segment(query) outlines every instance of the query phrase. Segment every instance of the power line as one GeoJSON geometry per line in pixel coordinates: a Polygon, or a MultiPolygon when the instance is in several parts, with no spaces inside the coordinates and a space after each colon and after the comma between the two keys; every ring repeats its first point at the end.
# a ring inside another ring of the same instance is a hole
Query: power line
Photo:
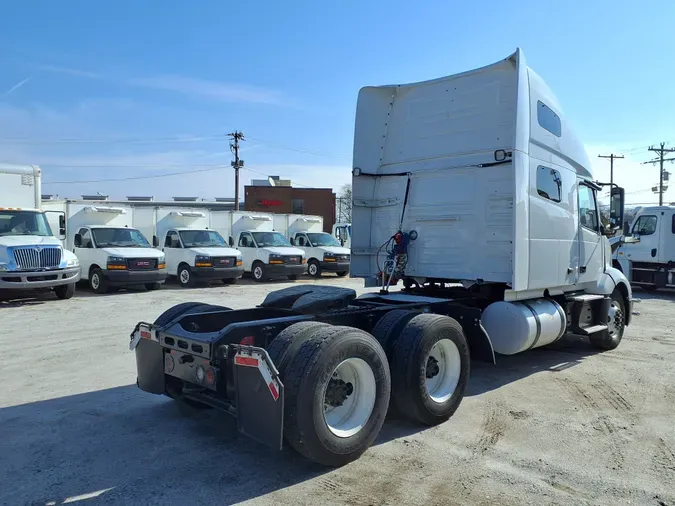
{"type": "Polygon", "coordinates": [[[91,180],[59,181],[44,181],[44,184],[74,184],[97,183],[107,182],[128,181],[132,180],[155,179],[180,175],[193,174],[221,169],[225,166],[214,166],[207,168],[190,171],[185,171],[170,173],[159,174],[143,176],[133,176],[121,178],[115,178],[91,180]]]}
{"type": "Polygon", "coordinates": [[[152,139],[127,138],[113,139],[84,139],[71,138],[36,140],[34,139],[16,138],[0,138],[0,144],[20,144],[33,145],[56,144],[153,144],[168,143],[191,142],[216,141],[222,139],[221,135],[211,135],[207,136],[196,136],[168,137],[152,139]]]}
{"type": "Polygon", "coordinates": [[[292,147],[285,145],[276,143],[272,143],[255,137],[249,137],[249,139],[254,140],[269,147],[287,150],[301,153],[310,154],[317,156],[339,159],[347,162],[348,158],[338,155],[331,153],[292,147]]]}

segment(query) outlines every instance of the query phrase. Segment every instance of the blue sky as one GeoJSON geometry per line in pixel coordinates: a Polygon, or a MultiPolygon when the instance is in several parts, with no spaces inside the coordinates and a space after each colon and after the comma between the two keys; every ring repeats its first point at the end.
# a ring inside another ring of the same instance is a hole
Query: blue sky
{"type": "MultiPolygon", "coordinates": [[[[242,154],[250,170],[242,172],[242,184],[263,174],[279,174],[299,184],[337,188],[348,181],[356,97],[360,86],[417,81],[455,73],[498,61],[521,46],[529,64],[549,83],[584,142],[600,179],[607,176],[609,162],[595,158],[613,151],[628,156],[616,164],[616,179],[630,191],[629,202],[653,201],[651,192],[638,192],[656,183],[658,170],[638,163],[651,157],[643,147],[666,140],[675,147],[673,86],[675,66],[661,63],[675,53],[675,40],[667,23],[675,18],[675,1],[572,1],[555,3],[486,1],[462,2],[442,1],[410,3],[401,1],[283,2],[175,2],[145,1],[4,2],[0,27],[0,161],[41,164],[45,183],[145,176],[227,166],[231,160],[225,134],[237,128],[248,136],[242,154]]],[[[166,198],[174,195],[233,196],[233,172],[228,167],[187,175],[132,181],[45,185],[45,190],[65,197],[98,191],[118,197],[144,193],[166,198]]],[[[675,189],[666,197],[675,201],[675,189]]]]}

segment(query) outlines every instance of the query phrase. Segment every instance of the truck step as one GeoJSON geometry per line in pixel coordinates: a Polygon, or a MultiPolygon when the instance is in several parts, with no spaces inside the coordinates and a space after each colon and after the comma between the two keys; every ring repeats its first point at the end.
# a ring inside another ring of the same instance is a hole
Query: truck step
{"type": "Polygon", "coordinates": [[[608,328],[606,324],[597,324],[599,325],[595,325],[582,328],[580,330],[583,335],[588,335],[603,331],[607,329],[608,328]]]}
{"type": "Polygon", "coordinates": [[[566,301],[583,302],[587,302],[604,299],[605,297],[604,295],[594,294],[580,294],[576,295],[570,295],[566,297],[566,301]]]}

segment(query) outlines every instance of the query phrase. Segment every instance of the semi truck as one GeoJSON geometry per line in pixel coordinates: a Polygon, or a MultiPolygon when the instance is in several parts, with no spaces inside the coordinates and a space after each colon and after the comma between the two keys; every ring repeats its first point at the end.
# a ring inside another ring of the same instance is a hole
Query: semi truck
{"type": "Polygon", "coordinates": [[[242,254],[244,273],[250,273],[254,280],[260,282],[275,278],[287,278],[295,281],[301,275],[306,273],[307,269],[305,253],[300,249],[292,246],[284,234],[274,229],[274,216],[269,214],[245,212],[241,211],[228,212],[212,211],[212,219],[215,229],[228,238],[230,245],[237,248],[242,254]]]}
{"type": "MultiPolygon", "coordinates": [[[[358,458],[374,443],[390,408],[424,427],[445,423],[458,409],[467,388],[471,358],[496,363],[496,355],[511,355],[554,343],[570,332],[587,337],[601,352],[617,348],[631,319],[632,290],[625,276],[613,266],[607,235],[614,232],[600,222],[596,195],[606,185],[593,179],[590,160],[551,89],[526,63],[521,49],[491,65],[442,78],[411,84],[363,87],[357,97],[353,153],[351,273],[374,290],[359,296],[350,288],[315,285],[294,286],[271,292],[256,308],[236,309],[188,301],[168,309],[155,322],[138,322],[130,336],[130,349],[135,351],[138,388],[197,407],[219,409],[235,417],[240,432],[280,450],[285,442],[306,458],[326,466],[341,466],[358,458]]],[[[612,224],[623,222],[623,189],[610,184],[612,224]]]]}
{"type": "Polygon", "coordinates": [[[614,240],[613,265],[623,272],[631,284],[639,287],[646,291],[651,291],[663,288],[675,288],[675,206],[646,206],[638,209],[636,214],[626,228],[623,235],[614,240]]]}
{"type": "MultiPolygon", "coordinates": [[[[34,165],[29,166],[0,164],[0,293],[12,296],[27,290],[53,290],[59,299],[69,299],[74,295],[76,282],[79,281],[81,269],[77,258],[74,254],[64,249],[59,238],[55,237],[46,213],[42,208],[41,193],[41,168],[34,165]]],[[[63,238],[67,231],[64,213],[56,213],[56,221],[59,233],[63,238]]]]}
{"type": "Polygon", "coordinates": [[[350,250],[341,246],[337,239],[329,233],[323,232],[323,217],[315,216],[291,214],[274,214],[274,229],[280,231],[288,237],[291,244],[304,251],[307,261],[307,273],[313,277],[320,277],[325,271],[334,273],[339,277],[344,277],[349,273],[350,250]]]}
{"type": "Polygon", "coordinates": [[[121,204],[111,205],[104,202],[81,201],[68,199],[63,201],[45,201],[44,208],[64,213],[68,230],[64,242],[65,249],[72,251],[77,257],[82,269],[81,279],[87,282],[92,291],[97,294],[106,294],[124,288],[135,286],[143,286],[148,290],[157,290],[165,283],[167,276],[165,256],[153,247],[141,231],[133,226],[132,208],[121,204]]]}

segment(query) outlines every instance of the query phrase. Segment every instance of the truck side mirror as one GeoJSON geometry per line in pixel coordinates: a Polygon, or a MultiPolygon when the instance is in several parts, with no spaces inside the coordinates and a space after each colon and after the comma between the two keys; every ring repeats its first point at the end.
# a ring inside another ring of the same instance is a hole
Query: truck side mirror
{"type": "Polygon", "coordinates": [[[82,238],[81,234],[77,233],[74,237],[74,246],[79,248],[80,247],[81,247],[82,242],[82,238]]]}
{"type": "Polygon", "coordinates": [[[621,229],[623,223],[624,205],[624,189],[619,187],[612,187],[610,195],[610,226],[613,230],[617,230],[621,229]]]}
{"type": "Polygon", "coordinates": [[[291,237],[289,240],[290,244],[294,246],[295,244],[295,238],[291,237]]]}
{"type": "Polygon", "coordinates": [[[155,235],[153,235],[153,237],[152,241],[153,247],[158,247],[159,245],[159,240],[157,236],[155,235]]]}
{"type": "Polygon", "coordinates": [[[626,244],[635,244],[640,242],[640,238],[639,234],[635,234],[633,235],[627,235],[623,238],[623,242],[626,244]]]}
{"type": "Polygon", "coordinates": [[[232,237],[230,236],[229,235],[228,242],[229,246],[232,247],[234,246],[234,241],[232,237]]]}
{"type": "Polygon", "coordinates": [[[66,221],[65,216],[64,214],[60,214],[59,217],[59,228],[61,229],[65,229],[66,227],[66,221]]]}

